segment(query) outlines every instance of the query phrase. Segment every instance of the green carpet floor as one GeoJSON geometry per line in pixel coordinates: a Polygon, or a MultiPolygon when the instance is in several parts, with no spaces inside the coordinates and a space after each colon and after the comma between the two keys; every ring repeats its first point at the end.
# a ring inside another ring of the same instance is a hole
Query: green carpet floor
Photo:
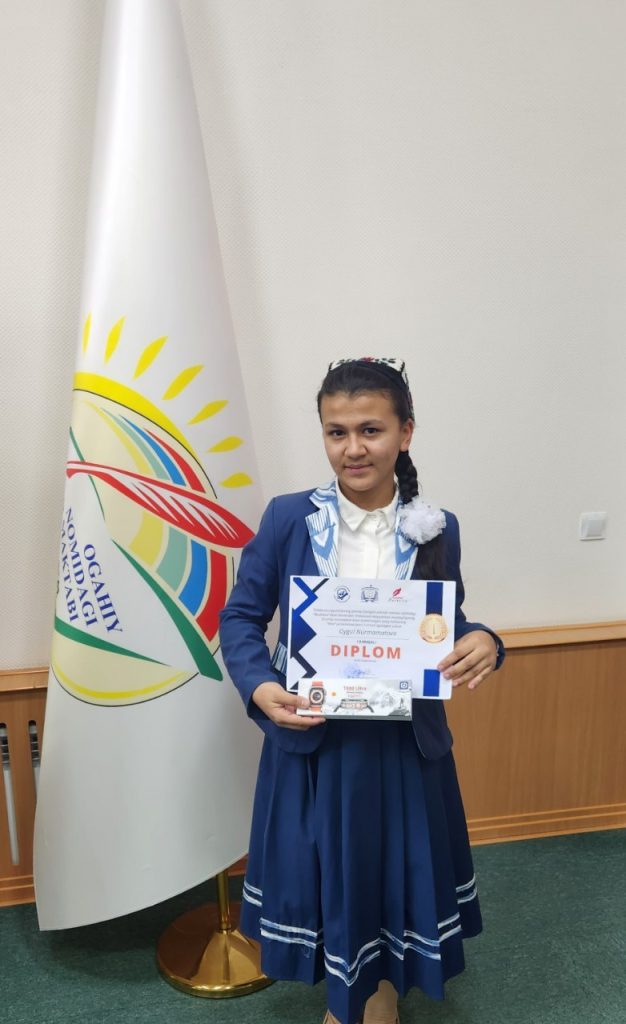
{"type": "MultiPolygon", "coordinates": [[[[478,847],[474,852],[485,926],[483,935],[466,943],[467,971],[447,984],[446,1001],[436,1004],[415,990],[400,1004],[403,1024],[626,1024],[626,830],[478,847]]],[[[178,914],[214,897],[209,884],[155,907],[108,923],[63,932],[39,933],[33,906],[0,909],[0,1023],[5,1024],[192,1024],[321,1024],[325,1006],[324,986],[278,983],[250,997],[217,1001],[193,998],[180,993],[162,981],[155,969],[154,950],[160,933],[178,914]]]]}

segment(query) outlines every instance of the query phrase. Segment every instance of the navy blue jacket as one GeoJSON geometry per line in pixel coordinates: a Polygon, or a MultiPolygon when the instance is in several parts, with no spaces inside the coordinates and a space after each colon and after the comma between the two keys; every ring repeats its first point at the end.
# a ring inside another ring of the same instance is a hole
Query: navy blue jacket
{"type": "MultiPolygon", "coordinates": [[[[334,482],[329,487],[275,497],[267,507],[256,535],[243,550],[236,583],[221,616],[220,636],[223,657],[227,670],[238,689],[249,714],[270,738],[286,751],[308,753],[320,746],[326,730],[325,724],[301,731],[277,726],[252,702],[252,693],[261,682],[275,681],[285,686],[290,575],[337,576],[338,509],[334,482]],[[280,629],[277,647],[271,657],[264,636],[277,607],[280,611],[280,629]]],[[[453,743],[442,700],[413,700],[413,727],[419,748],[426,758],[435,759],[447,753],[453,743]]],[[[446,526],[443,532],[446,572],[444,578],[456,581],[455,639],[475,630],[485,630],[493,635],[498,645],[498,668],[505,656],[501,639],[483,624],[467,621],[462,609],[464,590],[460,572],[460,543],[458,521],[452,513],[446,512],[446,526]]],[[[417,546],[400,536],[396,525],[397,578],[420,578],[416,563],[417,546]]]]}

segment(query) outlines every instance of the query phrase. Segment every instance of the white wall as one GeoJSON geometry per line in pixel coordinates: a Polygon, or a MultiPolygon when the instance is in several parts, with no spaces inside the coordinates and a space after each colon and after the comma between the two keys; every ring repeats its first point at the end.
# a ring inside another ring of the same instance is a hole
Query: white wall
{"type": "MultiPolygon", "coordinates": [[[[314,395],[328,361],[341,355],[401,354],[407,361],[419,413],[413,452],[427,496],[455,510],[461,519],[469,613],[499,627],[625,618],[626,611],[625,357],[626,137],[625,6],[609,0],[316,0],[183,0],[182,4],[235,326],[265,494],[309,487],[328,478],[314,411],[314,395]],[[587,510],[609,511],[608,539],[587,545],[577,541],[578,514],[587,510]]],[[[50,638],[72,372],[78,329],[80,279],[103,2],[99,0],[0,0],[0,215],[2,226],[0,293],[2,432],[0,512],[2,517],[2,667],[44,664],[50,638]]]]}

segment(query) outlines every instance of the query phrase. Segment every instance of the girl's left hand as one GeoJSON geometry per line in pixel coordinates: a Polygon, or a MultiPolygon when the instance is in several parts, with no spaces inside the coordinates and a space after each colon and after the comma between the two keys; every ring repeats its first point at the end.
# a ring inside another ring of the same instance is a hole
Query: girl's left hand
{"type": "Polygon", "coordinates": [[[496,643],[492,635],[483,630],[476,630],[466,634],[456,642],[452,652],[441,661],[437,668],[443,674],[445,678],[451,680],[454,688],[467,683],[468,689],[474,689],[492,673],[495,667],[497,658],[497,648],[496,643]]]}

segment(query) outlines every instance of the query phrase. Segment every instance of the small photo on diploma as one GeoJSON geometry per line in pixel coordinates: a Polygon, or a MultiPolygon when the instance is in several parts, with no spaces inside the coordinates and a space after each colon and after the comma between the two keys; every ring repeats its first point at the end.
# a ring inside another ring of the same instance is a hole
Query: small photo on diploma
{"type": "Polygon", "coordinates": [[[311,709],[298,710],[298,714],[371,719],[410,720],[412,699],[450,699],[452,685],[435,668],[454,647],[455,581],[368,579],[309,576],[292,576],[290,582],[287,688],[307,698],[311,709]]]}

